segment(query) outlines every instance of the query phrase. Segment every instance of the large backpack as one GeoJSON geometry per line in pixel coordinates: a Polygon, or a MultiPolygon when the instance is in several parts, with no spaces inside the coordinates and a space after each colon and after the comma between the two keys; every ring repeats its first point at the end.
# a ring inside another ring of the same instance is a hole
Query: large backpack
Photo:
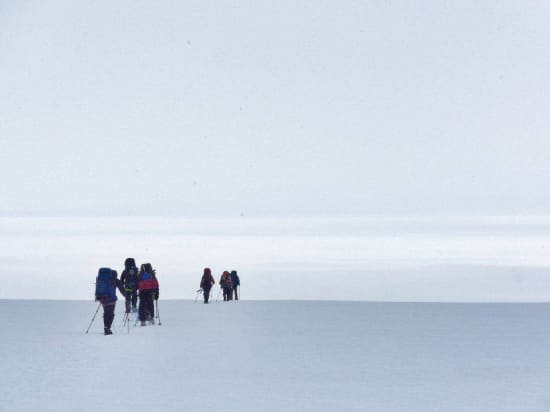
{"type": "Polygon", "coordinates": [[[201,280],[200,287],[203,289],[211,289],[212,285],[213,281],[212,275],[209,273],[204,273],[203,276],[201,280]]]}
{"type": "Polygon", "coordinates": [[[131,268],[126,270],[126,275],[124,280],[125,282],[124,286],[126,291],[132,292],[136,290],[138,286],[138,272],[137,268],[133,267],[131,268]]]}
{"type": "Polygon", "coordinates": [[[109,268],[100,268],[96,280],[96,284],[95,295],[96,299],[107,298],[111,300],[116,300],[115,284],[114,280],[113,271],[109,268]]]}
{"type": "Polygon", "coordinates": [[[229,273],[230,272],[224,272],[222,275],[220,282],[220,286],[223,288],[231,288],[232,286],[231,277],[229,273]]]}
{"type": "Polygon", "coordinates": [[[236,271],[232,271],[230,274],[230,277],[233,288],[235,288],[240,284],[240,280],[236,271]]]}
{"type": "Polygon", "coordinates": [[[151,290],[159,288],[158,282],[153,272],[152,268],[150,264],[142,264],[142,269],[139,274],[138,283],[138,290],[151,290]]]}

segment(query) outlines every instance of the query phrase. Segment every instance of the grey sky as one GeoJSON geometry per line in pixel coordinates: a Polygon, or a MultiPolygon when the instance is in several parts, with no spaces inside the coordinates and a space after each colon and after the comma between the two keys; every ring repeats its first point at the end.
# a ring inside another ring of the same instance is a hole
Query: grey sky
{"type": "Polygon", "coordinates": [[[476,1],[217,1],[90,1],[0,2],[0,214],[340,215],[405,213],[549,213],[550,149],[550,3],[543,1],[480,2],[476,1]]]}

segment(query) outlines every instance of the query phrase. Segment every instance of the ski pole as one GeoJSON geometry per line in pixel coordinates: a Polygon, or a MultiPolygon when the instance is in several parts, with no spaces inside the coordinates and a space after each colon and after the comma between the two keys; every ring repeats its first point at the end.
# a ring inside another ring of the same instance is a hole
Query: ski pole
{"type": "Polygon", "coordinates": [[[195,304],[197,301],[199,296],[203,291],[203,289],[199,289],[198,291],[197,289],[197,294],[195,299],[194,302],[195,304]]]}
{"type": "Polygon", "coordinates": [[[222,290],[221,286],[220,288],[217,295],[216,300],[217,301],[219,301],[219,298],[222,291],[222,290]]]}
{"type": "Polygon", "coordinates": [[[129,332],[129,326],[130,322],[129,315],[131,315],[127,312],[126,314],[125,312],[123,324],[123,329],[126,326],[128,330],[128,334],[129,332]]]}
{"type": "Polygon", "coordinates": [[[85,333],[88,334],[89,330],[91,327],[95,319],[101,305],[101,302],[100,302],[92,319],[85,333]]]}
{"type": "Polygon", "coordinates": [[[160,318],[159,310],[158,305],[158,300],[155,301],[156,305],[156,308],[158,323],[159,326],[162,325],[160,318]]]}

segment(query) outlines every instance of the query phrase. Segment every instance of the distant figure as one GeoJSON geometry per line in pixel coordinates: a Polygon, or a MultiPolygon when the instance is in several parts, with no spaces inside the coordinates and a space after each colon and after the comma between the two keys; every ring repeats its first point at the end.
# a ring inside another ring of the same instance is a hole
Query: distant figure
{"type": "Polygon", "coordinates": [[[100,268],[96,280],[95,300],[100,302],[103,308],[104,331],[104,335],[112,335],[111,327],[114,319],[114,315],[117,298],[116,293],[116,288],[118,288],[123,296],[125,296],[125,292],[121,281],[117,277],[117,272],[108,268],[100,268]]]}
{"type": "Polygon", "coordinates": [[[150,263],[146,263],[141,265],[138,277],[139,303],[138,313],[141,326],[146,326],[146,321],[149,321],[151,324],[155,324],[154,317],[155,312],[154,301],[159,299],[159,286],[155,271],[150,263]]]}
{"type": "Polygon", "coordinates": [[[122,273],[121,278],[127,297],[125,302],[126,306],[126,313],[130,313],[130,309],[133,312],[137,312],[138,284],[138,270],[134,258],[127,258],[124,263],[125,267],[122,273]]]}
{"type": "Polygon", "coordinates": [[[240,281],[237,271],[233,270],[230,274],[232,283],[232,288],[233,296],[234,300],[238,300],[238,286],[240,285],[240,281]]]}
{"type": "Polygon", "coordinates": [[[203,291],[204,303],[207,304],[209,299],[210,293],[210,291],[212,287],[215,283],[215,281],[211,273],[211,269],[209,268],[204,268],[204,272],[202,278],[201,277],[200,287],[203,291]]]}
{"type": "Polygon", "coordinates": [[[232,285],[230,273],[228,271],[224,271],[220,279],[220,280],[219,284],[223,291],[223,295],[224,301],[228,301],[231,300],[232,294],[232,285]]]}

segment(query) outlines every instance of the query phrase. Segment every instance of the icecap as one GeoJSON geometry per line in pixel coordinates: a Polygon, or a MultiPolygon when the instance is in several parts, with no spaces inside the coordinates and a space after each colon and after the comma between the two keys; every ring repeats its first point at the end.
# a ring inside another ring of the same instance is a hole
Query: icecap
{"type": "Polygon", "coordinates": [[[374,303],[367,300],[464,301],[548,301],[550,293],[548,278],[550,230],[549,218],[289,219],[77,218],[5,218],[0,218],[0,298],[76,299],[81,301],[43,301],[0,300],[1,341],[0,410],[13,411],[320,411],[415,411],[544,412],[550,409],[549,304],[523,303],[374,303]],[[140,262],[151,261],[159,272],[162,326],[122,328],[122,302],[118,303],[113,336],[103,337],[101,311],[88,335],[83,334],[97,306],[92,299],[97,268],[109,265],[120,272],[128,255],[140,262]],[[217,280],[222,270],[237,269],[241,277],[243,302],[192,304],[204,266],[210,266],[217,280]]]}
{"type": "Polygon", "coordinates": [[[261,301],[215,302],[209,305],[187,301],[161,301],[159,305],[162,326],[131,327],[129,332],[122,328],[122,305],[118,304],[113,336],[102,336],[102,320],[99,314],[88,336],[84,332],[96,308],[94,302],[46,301],[0,301],[2,371],[0,375],[0,411],[222,411],[280,411],[475,412],[544,412],[550,410],[550,331],[547,326],[550,315],[550,306],[546,304],[472,304],[261,301]]]}
{"type": "Polygon", "coordinates": [[[238,270],[242,280],[242,294],[248,299],[284,299],[402,301],[511,301],[538,302],[550,300],[549,264],[550,218],[546,217],[325,218],[254,218],[222,219],[164,218],[128,218],[0,217],[0,263],[2,267],[0,298],[90,299],[93,294],[93,283],[99,267],[109,266],[121,273],[125,257],[135,257],[138,263],[151,262],[158,272],[162,298],[193,299],[204,267],[210,266],[217,281],[223,270],[238,270]]]}

